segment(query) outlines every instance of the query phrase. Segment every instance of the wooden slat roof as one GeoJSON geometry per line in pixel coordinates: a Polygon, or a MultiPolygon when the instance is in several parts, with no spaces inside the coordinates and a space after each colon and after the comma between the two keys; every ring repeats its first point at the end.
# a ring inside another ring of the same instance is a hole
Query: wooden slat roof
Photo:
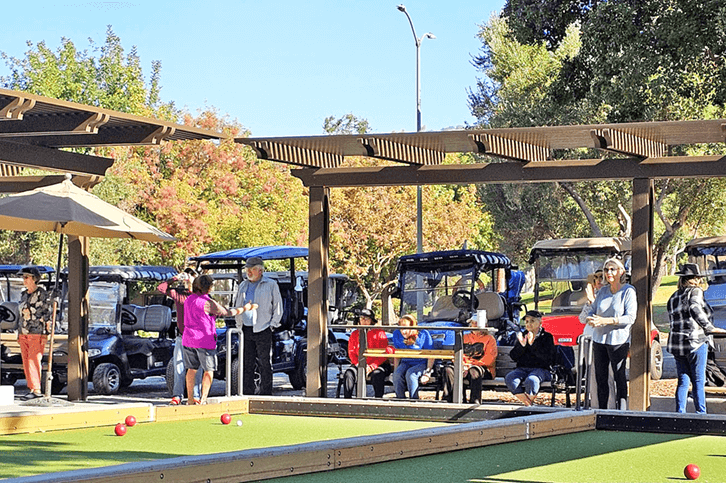
{"type": "Polygon", "coordinates": [[[59,149],[102,146],[158,145],[165,141],[217,139],[225,137],[219,133],[174,123],[31,94],[19,91],[0,89],[0,164],[0,177],[15,177],[24,166],[81,175],[102,176],[114,160],[96,156],[80,154],[59,149]]]}
{"type": "Polygon", "coordinates": [[[292,170],[307,186],[344,186],[508,182],[527,182],[718,176],[726,176],[726,159],[722,156],[671,156],[673,146],[718,143],[726,141],[726,119],[710,120],[649,122],[474,130],[459,130],[432,132],[261,138],[235,138],[236,142],[251,146],[260,158],[316,169],[292,170]],[[478,162],[474,164],[441,164],[446,153],[477,153],[501,160],[497,162],[478,162]],[[352,156],[364,156],[401,163],[357,168],[341,167],[342,160],[352,156]],[[594,159],[575,159],[569,150],[582,148],[601,151],[603,157],[594,159]]]}
{"type": "Polygon", "coordinates": [[[726,120],[700,120],[693,121],[636,122],[632,123],[473,130],[456,130],[432,132],[291,137],[235,138],[236,142],[248,145],[256,150],[260,158],[273,160],[302,166],[324,168],[336,167],[346,156],[369,156],[408,164],[425,165],[439,164],[446,153],[472,152],[527,162],[552,160],[554,150],[585,148],[594,148],[644,158],[665,156],[668,147],[687,144],[723,143],[726,135],[726,120]]]}

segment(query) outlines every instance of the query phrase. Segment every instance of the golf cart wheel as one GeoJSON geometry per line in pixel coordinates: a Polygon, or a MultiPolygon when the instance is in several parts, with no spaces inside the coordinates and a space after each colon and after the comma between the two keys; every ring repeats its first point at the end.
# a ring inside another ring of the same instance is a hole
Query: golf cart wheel
{"type": "Polygon", "coordinates": [[[166,367],[165,376],[165,380],[166,386],[170,396],[174,396],[173,392],[174,380],[174,361],[173,359],[168,362],[166,367]]]}
{"type": "Polygon", "coordinates": [[[663,372],[663,352],[661,344],[658,340],[653,340],[651,345],[650,352],[650,375],[652,380],[660,380],[662,376],[663,372]]]}
{"type": "Polygon", "coordinates": [[[57,375],[56,374],[51,382],[51,394],[53,395],[57,395],[61,393],[66,384],[60,380],[59,376],[57,375]]]}
{"type": "Polygon", "coordinates": [[[14,385],[17,380],[18,380],[18,376],[16,374],[8,373],[2,373],[2,378],[0,379],[0,383],[3,385],[14,385]]]}
{"type": "Polygon", "coordinates": [[[117,365],[113,363],[102,363],[95,368],[93,375],[93,384],[95,392],[106,395],[116,394],[121,386],[121,374],[117,365]]]}
{"type": "Polygon", "coordinates": [[[293,389],[298,390],[305,388],[306,384],[307,357],[305,348],[299,352],[299,354],[297,358],[295,367],[292,371],[288,373],[289,379],[293,389]]]}

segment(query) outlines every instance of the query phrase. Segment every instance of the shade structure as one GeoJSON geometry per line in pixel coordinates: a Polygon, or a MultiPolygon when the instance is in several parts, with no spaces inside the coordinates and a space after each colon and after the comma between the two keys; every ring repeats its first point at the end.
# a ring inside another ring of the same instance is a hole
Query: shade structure
{"type": "Polygon", "coordinates": [[[130,238],[148,241],[175,241],[174,237],[106,202],[94,195],[74,185],[68,175],[63,182],[53,185],[21,193],[10,195],[0,200],[0,229],[19,231],[45,231],[77,236],[111,238],[130,238]]]}

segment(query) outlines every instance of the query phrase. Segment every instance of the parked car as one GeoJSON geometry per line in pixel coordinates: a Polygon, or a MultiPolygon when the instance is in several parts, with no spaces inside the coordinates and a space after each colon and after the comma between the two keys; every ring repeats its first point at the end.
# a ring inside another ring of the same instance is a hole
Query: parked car
{"type": "MultiPolygon", "coordinates": [[[[19,321],[18,305],[24,285],[21,277],[18,273],[23,266],[19,265],[0,265],[0,384],[12,385],[19,379],[25,378],[19,346],[17,340],[19,321]]],[[[41,280],[39,284],[48,290],[53,288],[55,270],[48,266],[35,266],[41,274],[41,280]]],[[[54,379],[52,390],[55,394],[62,389],[63,385],[54,379]]],[[[55,345],[57,347],[62,346],[62,336],[55,345]]],[[[47,363],[47,356],[44,356],[43,363],[47,363]]]]}
{"type": "MultiPolygon", "coordinates": [[[[585,291],[588,276],[601,268],[606,260],[611,257],[617,257],[621,259],[630,277],[631,259],[631,241],[627,238],[617,238],[600,237],[596,238],[578,238],[543,240],[536,242],[531,251],[529,262],[534,265],[535,280],[534,289],[534,297],[535,309],[539,310],[543,292],[550,292],[552,301],[549,314],[543,316],[543,327],[554,336],[556,343],[560,345],[573,346],[577,345],[579,336],[583,333],[584,325],[580,323],[578,316],[587,302],[585,291]]],[[[659,332],[651,321],[650,377],[654,380],[661,379],[663,368],[663,355],[659,332]]]]}
{"type": "MultiPolygon", "coordinates": [[[[278,282],[283,303],[283,314],[280,327],[273,332],[272,365],[273,371],[286,373],[294,389],[303,389],[306,384],[307,354],[307,322],[308,272],[299,270],[299,265],[308,255],[308,247],[284,246],[265,246],[229,250],[192,257],[190,261],[196,263],[200,272],[210,274],[215,281],[211,296],[225,306],[236,306],[236,294],[238,286],[245,276],[244,263],[249,257],[259,257],[266,262],[265,276],[278,282]],[[280,266],[286,264],[288,269],[277,271],[271,268],[275,263],[280,266]]],[[[355,302],[357,294],[347,276],[339,274],[329,274],[329,307],[328,320],[329,326],[342,315],[343,311],[355,302]]],[[[218,379],[226,379],[226,344],[227,328],[237,326],[234,317],[224,318],[224,326],[217,330],[218,371],[213,375],[218,379]]],[[[232,337],[231,393],[238,393],[239,371],[239,346],[237,334],[232,337]]],[[[345,356],[335,334],[329,327],[327,350],[329,360],[333,362],[345,356]]],[[[167,386],[173,382],[172,374],[167,374],[167,386]]],[[[259,376],[255,369],[257,389],[259,376]]]]}

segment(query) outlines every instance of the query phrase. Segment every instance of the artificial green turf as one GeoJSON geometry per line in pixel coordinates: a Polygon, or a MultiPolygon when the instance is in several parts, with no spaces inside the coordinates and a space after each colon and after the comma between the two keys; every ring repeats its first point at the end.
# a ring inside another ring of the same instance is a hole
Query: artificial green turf
{"type": "Polygon", "coordinates": [[[444,423],[288,416],[245,415],[234,415],[231,425],[222,425],[218,418],[175,422],[143,423],[130,428],[124,437],[115,436],[113,427],[105,427],[16,435],[0,436],[0,478],[7,478],[105,466],[135,461],[155,460],[179,456],[228,452],[256,448],[279,446],[334,439],[418,429],[439,426],[444,423]],[[243,426],[237,426],[236,420],[243,420],[243,426]]]}
{"type": "Polygon", "coordinates": [[[295,476],[282,479],[284,483],[318,482],[323,483],[354,481],[358,483],[392,481],[403,483],[427,481],[439,483],[468,483],[607,482],[662,482],[685,481],[683,470],[688,463],[695,463],[702,469],[698,483],[719,482],[726,481],[726,437],[599,431],[584,432],[483,447],[327,472],[295,476]]]}

